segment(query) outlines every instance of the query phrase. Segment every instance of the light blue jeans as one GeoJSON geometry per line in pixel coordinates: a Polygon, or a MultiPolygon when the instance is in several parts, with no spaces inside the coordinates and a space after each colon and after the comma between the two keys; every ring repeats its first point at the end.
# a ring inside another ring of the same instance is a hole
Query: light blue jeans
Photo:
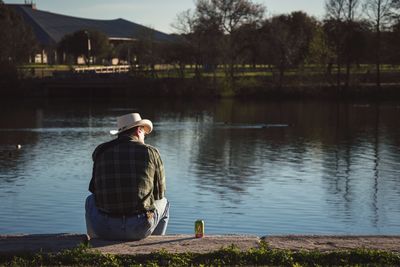
{"type": "Polygon", "coordinates": [[[99,211],[95,204],[94,194],[87,196],[85,207],[85,213],[87,232],[91,239],[95,237],[110,240],[138,240],[143,239],[150,235],[164,235],[166,231],[169,217],[169,203],[166,198],[154,201],[155,209],[153,218],[148,219],[145,213],[137,215],[129,216],[113,217],[109,216],[104,213],[99,211]]]}

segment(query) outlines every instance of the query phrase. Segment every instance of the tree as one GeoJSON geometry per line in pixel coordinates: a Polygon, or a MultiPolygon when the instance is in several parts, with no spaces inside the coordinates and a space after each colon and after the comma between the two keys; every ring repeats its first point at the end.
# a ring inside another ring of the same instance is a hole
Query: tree
{"type": "Polygon", "coordinates": [[[192,64],[193,60],[193,54],[194,56],[193,50],[191,44],[187,40],[183,38],[179,38],[177,42],[167,43],[163,45],[164,49],[163,50],[163,57],[166,63],[171,65],[178,66],[178,75],[181,79],[185,77],[185,65],[192,64]]]}
{"type": "Polygon", "coordinates": [[[58,46],[60,52],[68,54],[73,55],[75,59],[80,56],[83,56],[88,64],[91,57],[94,61],[99,61],[107,56],[111,49],[109,44],[108,37],[104,34],[98,31],[94,30],[80,30],[78,31],[67,35],[63,37],[58,46]]]}
{"type": "Polygon", "coordinates": [[[130,42],[123,42],[114,47],[113,51],[112,51],[117,58],[123,61],[127,62],[127,64],[132,64],[132,61],[133,63],[135,59],[135,55],[132,52],[132,43],[130,42]]]}
{"type": "Polygon", "coordinates": [[[357,23],[353,23],[355,22],[356,12],[359,6],[360,2],[360,0],[346,0],[345,3],[345,38],[346,42],[345,43],[345,50],[346,69],[345,88],[349,88],[350,78],[350,73],[352,61],[352,56],[354,55],[350,52],[352,52],[353,38],[354,37],[353,33],[357,32],[357,23]]]}
{"type": "Polygon", "coordinates": [[[368,24],[364,21],[352,21],[354,22],[342,21],[338,22],[333,20],[325,20],[323,27],[329,45],[334,53],[333,59],[336,59],[337,69],[337,86],[339,90],[342,85],[342,79],[341,70],[342,62],[344,61],[346,65],[345,88],[348,87],[350,80],[350,68],[352,64],[361,62],[365,55],[365,52],[368,45],[368,24]]]}
{"type": "Polygon", "coordinates": [[[0,90],[3,85],[7,88],[15,88],[18,84],[21,73],[19,72],[18,65],[28,62],[30,58],[33,54],[36,48],[36,40],[30,28],[26,25],[21,17],[13,10],[7,6],[0,0],[0,35],[1,39],[0,44],[0,90]]]}
{"type": "Polygon", "coordinates": [[[232,80],[233,79],[234,73],[234,66],[238,57],[235,50],[235,35],[240,27],[247,24],[260,23],[264,14],[265,8],[262,4],[253,4],[250,0],[198,0],[196,4],[197,22],[197,27],[201,28],[204,30],[211,26],[214,32],[219,32],[221,33],[219,42],[221,46],[221,50],[224,63],[228,64],[227,72],[232,80]]]}
{"type": "Polygon", "coordinates": [[[259,4],[255,4],[248,0],[198,0],[196,7],[198,13],[200,18],[205,21],[212,20],[216,20],[222,31],[226,33],[231,34],[240,27],[245,24],[253,23],[261,20],[265,11],[265,7],[259,4]]]}
{"type": "Polygon", "coordinates": [[[350,72],[353,55],[349,52],[353,50],[352,47],[353,34],[358,31],[356,20],[358,16],[358,8],[360,4],[360,0],[326,0],[325,5],[326,13],[325,28],[332,38],[336,53],[337,69],[337,85],[339,89],[341,86],[341,72],[342,56],[346,65],[345,88],[348,88],[350,80],[350,72]]]}
{"type": "Polygon", "coordinates": [[[364,11],[371,22],[376,35],[375,42],[375,47],[374,52],[375,50],[376,80],[376,84],[379,89],[381,83],[380,72],[381,59],[382,41],[381,33],[383,29],[384,29],[391,23],[392,19],[393,12],[392,10],[395,4],[394,0],[366,0],[363,6],[364,11]]]}
{"type": "MultiPolygon", "coordinates": [[[[208,71],[212,70],[215,78],[216,71],[216,67],[219,64],[225,64],[224,52],[226,52],[226,37],[221,29],[219,24],[215,17],[206,19],[198,16],[197,21],[194,27],[194,32],[192,36],[194,42],[198,53],[196,59],[196,65],[202,65],[204,70],[208,71]]],[[[199,71],[196,67],[197,74],[199,71]]]]}
{"type": "Polygon", "coordinates": [[[302,12],[292,12],[292,14],[275,16],[265,22],[261,30],[264,41],[264,56],[265,58],[269,57],[274,65],[279,71],[279,86],[282,86],[285,71],[291,67],[296,67],[300,64],[302,64],[309,53],[309,49],[317,24],[315,19],[302,12]]]}
{"type": "Polygon", "coordinates": [[[319,21],[316,26],[314,34],[309,46],[309,52],[308,56],[306,60],[308,64],[317,64],[321,68],[326,68],[326,73],[329,77],[332,72],[332,63],[333,65],[332,59],[334,56],[334,52],[329,44],[327,35],[324,31],[323,26],[319,21]]]}
{"type": "Polygon", "coordinates": [[[189,52],[185,57],[190,57],[195,66],[195,71],[196,77],[201,77],[201,70],[213,71],[215,78],[216,71],[218,64],[222,63],[221,50],[222,46],[220,41],[224,39],[224,35],[218,22],[215,16],[206,19],[200,16],[197,11],[193,12],[189,10],[178,14],[176,21],[173,26],[177,29],[186,44],[190,50],[182,50],[189,52]]]}
{"type": "Polygon", "coordinates": [[[262,36],[260,33],[258,24],[252,23],[254,24],[247,24],[243,25],[237,30],[235,32],[233,36],[235,53],[238,55],[238,62],[246,64],[251,64],[254,68],[257,63],[262,63],[260,59],[260,44],[262,40],[262,36]]]}
{"type": "Polygon", "coordinates": [[[92,61],[96,61],[101,62],[102,59],[108,58],[111,50],[111,47],[107,36],[103,33],[99,31],[95,30],[88,30],[87,33],[90,40],[90,52],[89,57],[94,57],[92,61]]]}
{"type": "Polygon", "coordinates": [[[233,80],[235,64],[245,57],[245,53],[249,51],[249,42],[245,45],[241,42],[249,36],[247,31],[243,30],[245,25],[249,25],[249,29],[260,23],[264,13],[265,8],[261,5],[252,3],[250,0],[197,0],[195,11],[188,10],[178,14],[176,21],[173,26],[185,39],[192,48],[196,69],[196,76],[200,76],[200,65],[207,70],[212,70],[215,78],[216,65],[222,64],[228,77],[233,80]]]}
{"type": "Polygon", "coordinates": [[[347,0],[327,0],[325,3],[326,16],[327,18],[332,20],[339,21],[343,20],[344,15],[345,1],[347,0]]]}
{"type": "Polygon", "coordinates": [[[326,19],[324,23],[324,31],[330,42],[332,47],[335,52],[336,57],[337,73],[337,87],[341,87],[341,70],[342,62],[341,53],[343,45],[343,35],[344,29],[343,31],[344,9],[346,0],[327,0],[325,3],[326,15],[326,19]]]}
{"type": "Polygon", "coordinates": [[[400,20],[398,20],[393,26],[392,24],[391,30],[388,34],[388,38],[387,39],[389,48],[388,50],[390,53],[388,57],[388,61],[392,64],[400,64],[400,52],[398,48],[400,47],[400,20]]]}
{"type": "Polygon", "coordinates": [[[184,46],[181,48],[188,48],[186,49],[181,49],[174,53],[170,50],[170,57],[172,62],[177,62],[180,66],[180,76],[183,77],[184,75],[184,62],[191,64],[195,64],[196,76],[199,75],[198,66],[200,63],[200,46],[199,35],[195,32],[195,28],[197,21],[196,14],[189,9],[188,10],[178,13],[174,22],[171,26],[177,31],[178,36],[180,36],[180,43],[184,46]]]}
{"type": "Polygon", "coordinates": [[[393,17],[398,19],[400,18],[399,14],[400,8],[400,0],[393,0],[393,4],[394,14],[393,14],[394,16],[393,17]]]}
{"type": "Polygon", "coordinates": [[[139,34],[139,38],[132,43],[132,52],[135,56],[135,60],[134,64],[139,66],[139,70],[143,70],[149,68],[153,77],[156,76],[155,65],[161,61],[161,52],[162,54],[161,44],[155,42],[154,37],[154,29],[143,29],[139,34]]]}
{"type": "Polygon", "coordinates": [[[361,2],[359,1],[361,0],[345,0],[344,3],[345,12],[344,12],[346,20],[349,21],[354,21],[356,17],[358,8],[361,2]]]}
{"type": "Polygon", "coordinates": [[[178,32],[176,33],[183,35],[187,35],[193,33],[196,23],[196,19],[195,15],[192,11],[192,10],[189,9],[182,12],[178,13],[176,17],[174,22],[170,25],[178,32]]]}
{"type": "Polygon", "coordinates": [[[26,25],[21,17],[15,12],[10,8],[7,7],[4,3],[0,2],[0,34],[1,38],[0,47],[0,62],[6,62],[9,64],[17,65],[28,61],[30,57],[36,49],[36,41],[31,29],[26,25]]]}

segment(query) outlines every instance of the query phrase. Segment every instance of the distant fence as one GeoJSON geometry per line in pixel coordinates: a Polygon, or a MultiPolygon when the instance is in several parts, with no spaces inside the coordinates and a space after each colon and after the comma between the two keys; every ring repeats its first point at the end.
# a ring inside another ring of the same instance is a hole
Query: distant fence
{"type": "Polygon", "coordinates": [[[125,73],[130,71],[131,67],[130,65],[118,65],[114,66],[97,66],[77,67],[72,70],[76,73],[125,73]]]}

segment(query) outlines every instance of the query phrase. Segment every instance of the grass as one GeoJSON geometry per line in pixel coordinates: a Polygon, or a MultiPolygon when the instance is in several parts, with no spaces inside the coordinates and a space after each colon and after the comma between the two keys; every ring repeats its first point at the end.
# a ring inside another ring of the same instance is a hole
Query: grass
{"type": "Polygon", "coordinates": [[[224,66],[219,66],[215,72],[209,72],[201,71],[200,76],[196,76],[194,67],[185,68],[183,78],[178,71],[167,66],[160,68],[153,72],[147,70],[131,72],[126,74],[109,75],[77,74],[75,77],[62,70],[70,67],[66,65],[26,65],[24,69],[20,69],[22,79],[19,84],[11,79],[10,86],[6,83],[3,87],[7,89],[3,91],[5,95],[16,96],[24,95],[45,96],[76,96],[87,95],[94,96],[98,95],[105,96],[153,96],[226,97],[232,97],[297,98],[301,97],[308,98],[358,98],[385,99],[400,98],[400,89],[399,66],[382,65],[381,86],[378,91],[376,84],[376,76],[372,65],[360,65],[351,69],[351,74],[347,84],[344,70],[342,67],[339,87],[338,82],[337,70],[334,65],[331,70],[331,74],[327,74],[324,68],[310,64],[297,69],[287,69],[282,79],[276,69],[272,71],[268,66],[247,66],[238,65],[233,79],[224,70],[224,66]],[[138,90],[134,88],[149,88],[149,90],[138,90]],[[10,91],[6,88],[18,88],[10,91]],[[74,88],[83,89],[78,92],[74,88]],[[40,78],[45,78],[42,84],[40,78]],[[116,89],[110,90],[111,86],[116,89]]]}
{"type": "Polygon", "coordinates": [[[47,254],[41,253],[31,255],[5,256],[0,256],[0,265],[5,266],[117,266],[223,266],[227,265],[244,266],[252,265],[273,266],[356,266],[400,266],[400,253],[362,249],[327,252],[311,251],[296,251],[270,249],[266,243],[262,243],[260,248],[252,249],[242,252],[237,247],[233,246],[216,251],[204,254],[192,253],[182,253],[178,254],[162,251],[145,255],[119,255],[103,254],[89,250],[89,247],[83,245],[71,250],[67,250],[57,253],[51,253],[47,254]]]}

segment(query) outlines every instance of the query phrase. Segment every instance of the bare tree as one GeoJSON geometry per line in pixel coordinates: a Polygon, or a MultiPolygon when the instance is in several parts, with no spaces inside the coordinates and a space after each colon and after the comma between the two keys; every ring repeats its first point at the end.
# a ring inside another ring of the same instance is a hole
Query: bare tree
{"type": "Polygon", "coordinates": [[[345,17],[344,13],[345,3],[346,0],[327,0],[325,3],[326,16],[326,20],[324,24],[325,28],[325,32],[327,32],[329,37],[331,37],[335,52],[336,56],[337,73],[336,80],[338,89],[341,85],[341,69],[342,65],[341,52],[343,44],[342,23],[345,17]]]}
{"type": "Polygon", "coordinates": [[[346,0],[344,1],[345,17],[347,21],[354,21],[356,17],[359,5],[361,4],[360,0],[346,0]]]}
{"type": "Polygon", "coordinates": [[[234,36],[243,25],[249,24],[260,23],[264,15],[265,7],[260,4],[255,4],[248,0],[198,0],[196,6],[196,11],[198,15],[198,23],[205,25],[217,25],[223,34],[219,43],[222,45],[221,50],[223,53],[223,61],[228,64],[227,72],[232,79],[234,75],[234,66],[238,56],[235,49],[234,36]]]}
{"type": "Polygon", "coordinates": [[[253,23],[257,21],[261,21],[264,14],[265,8],[262,4],[255,4],[248,0],[198,0],[196,7],[200,17],[204,19],[217,18],[219,24],[225,33],[231,34],[240,27],[244,24],[248,24],[253,23]]]}
{"type": "Polygon", "coordinates": [[[400,46],[400,20],[396,20],[396,21],[391,27],[391,29],[389,33],[389,38],[387,38],[388,43],[387,41],[388,48],[387,53],[388,51],[388,59],[387,57],[388,62],[389,64],[389,62],[394,65],[397,64],[397,66],[400,62],[400,50],[398,49],[400,46]]]}
{"type": "Polygon", "coordinates": [[[351,41],[353,39],[351,35],[352,35],[355,29],[353,28],[358,25],[355,22],[358,16],[357,12],[360,4],[360,0],[326,0],[325,4],[326,14],[326,18],[329,22],[330,30],[333,34],[334,32],[335,39],[334,43],[336,52],[336,58],[338,70],[337,73],[337,86],[340,87],[341,85],[341,65],[342,61],[341,56],[341,51],[345,51],[343,55],[346,67],[345,86],[347,89],[349,85],[350,76],[350,72],[352,60],[352,55],[348,52],[352,50],[348,48],[352,46],[351,41]]]}
{"type": "Polygon", "coordinates": [[[179,34],[189,34],[193,33],[196,23],[196,19],[195,14],[191,11],[193,10],[189,9],[177,14],[175,20],[171,25],[177,32],[179,34]]]}
{"type": "Polygon", "coordinates": [[[196,14],[190,9],[189,9],[177,14],[175,21],[171,25],[176,31],[176,33],[182,37],[180,41],[171,45],[169,51],[170,61],[178,64],[179,68],[178,74],[183,78],[185,75],[185,70],[186,64],[191,64],[195,62],[196,75],[198,75],[198,61],[200,61],[196,59],[199,54],[198,42],[194,32],[196,27],[197,21],[196,14]],[[177,52],[173,50],[178,49],[177,52]]]}
{"type": "Polygon", "coordinates": [[[393,14],[394,12],[393,17],[395,18],[399,18],[400,4],[400,0],[393,0],[393,7],[394,11],[393,14]]]}
{"type": "MultiPolygon", "coordinates": [[[[194,63],[196,77],[201,77],[201,70],[200,66],[214,66],[218,65],[222,37],[223,37],[223,33],[217,21],[215,16],[201,17],[197,9],[193,12],[190,10],[185,11],[178,14],[175,21],[172,25],[177,31],[186,43],[189,48],[181,50],[181,52],[186,52],[185,59],[192,58],[191,63],[194,63]]],[[[215,76],[216,67],[213,67],[214,75],[215,76]]]]}
{"type": "Polygon", "coordinates": [[[161,63],[160,56],[160,50],[158,44],[154,39],[154,35],[155,33],[153,29],[149,28],[143,28],[139,33],[139,40],[132,43],[132,51],[136,58],[135,65],[139,65],[139,71],[145,71],[150,70],[151,77],[156,78],[157,74],[155,70],[155,66],[157,63],[161,63]]]}
{"type": "Polygon", "coordinates": [[[345,53],[346,67],[345,89],[349,87],[350,78],[351,62],[352,55],[349,52],[351,49],[348,48],[352,46],[351,40],[352,41],[351,35],[353,34],[354,30],[354,26],[356,26],[355,21],[355,19],[356,13],[360,3],[360,0],[346,0],[345,3],[345,10],[346,26],[345,28],[346,42],[345,44],[347,53],[345,53]]]}
{"type": "Polygon", "coordinates": [[[195,0],[196,9],[194,11],[188,10],[178,14],[176,20],[172,26],[192,46],[196,69],[196,74],[200,75],[198,67],[200,65],[209,70],[213,70],[215,75],[217,65],[222,64],[230,78],[233,78],[235,65],[239,58],[244,58],[238,54],[247,52],[242,46],[238,47],[237,40],[243,40],[243,34],[247,34],[243,27],[247,25],[260,25],[265,9],[263,5],[251,3],[251,0],[195,0]]]}
{"type": "Polygon", "coordinates": [[[373,25],[374,31],[376,35],[375,44],[375,50],[376,56],[375,54],[376,76],[376,84],[379,89],[381,82],[380,74],[381,56],[381,41],[382,43],[381,33],[384,28],[389,25],[392,20],[393,13],[393,9],[395,4],[395,0],[366,0],[363,6],[364,11],[367,16],[373,25]]]}
{"type": "Polygon", "coordinates": [[[344,16],[345,0],[327,0],[325,3],[325,5],[326,15],[328,19],[338,20],[339,21],[343,20],[344,16]]]}

